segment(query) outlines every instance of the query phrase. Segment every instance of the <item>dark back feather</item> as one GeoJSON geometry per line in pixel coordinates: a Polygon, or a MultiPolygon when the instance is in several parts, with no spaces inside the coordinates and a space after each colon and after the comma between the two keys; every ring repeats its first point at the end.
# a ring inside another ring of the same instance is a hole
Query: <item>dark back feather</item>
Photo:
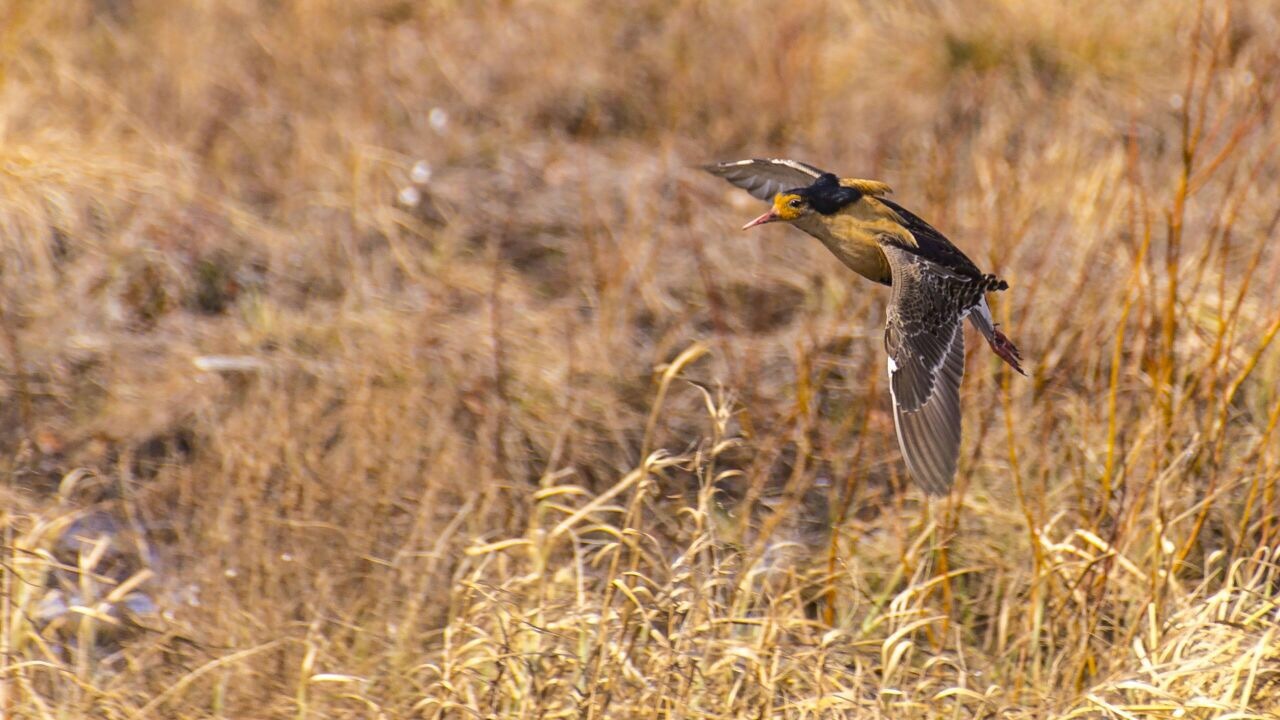
{"type": "Polygon", "coordinates": [[[885,198],[876,198],[895,212],[903,219],[903,224],[916,238],[917,248],[904,248],[957,273],[977,279],[984,275],[969,258],[948,240],[945,236],[922,219],[896,203],[885,198]]]}

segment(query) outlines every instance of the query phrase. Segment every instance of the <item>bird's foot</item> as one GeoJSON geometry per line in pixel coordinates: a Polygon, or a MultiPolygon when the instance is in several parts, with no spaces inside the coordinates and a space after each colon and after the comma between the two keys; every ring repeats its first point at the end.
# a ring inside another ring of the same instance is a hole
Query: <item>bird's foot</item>
{"type": "Polygon", "coordinates": [[[988,337],[989,344],[994,352],[1003,360],[1021,375],[1027,376],[1020,363],[1022,357],[1020,352],[1014,343],[998,329],[993,329],[992,335],[988,337]]]}

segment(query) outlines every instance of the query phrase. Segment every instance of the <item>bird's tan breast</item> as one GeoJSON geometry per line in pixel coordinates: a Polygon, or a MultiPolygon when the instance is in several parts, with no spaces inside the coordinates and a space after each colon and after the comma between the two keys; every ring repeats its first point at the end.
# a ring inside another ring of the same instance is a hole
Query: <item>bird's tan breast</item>
{"type": "Polygon", "coordinates": [[[828,216],[815,215],[805,218],[805,222],[796,224],[802,229],[818,238],[846,266],[870,280],[884,284],[890,284],[891,274],[889,264],[877,240],[878,236],[888,233],[897,234],[901,232],[901,226],[883,217],[871,216],[857,208],[858,203],[853,207],[828,216]]]}

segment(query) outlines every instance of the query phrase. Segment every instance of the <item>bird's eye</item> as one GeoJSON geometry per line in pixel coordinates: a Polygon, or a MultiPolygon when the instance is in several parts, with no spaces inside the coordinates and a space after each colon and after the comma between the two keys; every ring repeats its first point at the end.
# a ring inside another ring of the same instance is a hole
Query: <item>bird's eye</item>
{"type": "Polygon", "coordinates": [[[788,204],[789,208],[798,209],[802,206],[802,199],[796,198],[789,201],[788,204]]]}

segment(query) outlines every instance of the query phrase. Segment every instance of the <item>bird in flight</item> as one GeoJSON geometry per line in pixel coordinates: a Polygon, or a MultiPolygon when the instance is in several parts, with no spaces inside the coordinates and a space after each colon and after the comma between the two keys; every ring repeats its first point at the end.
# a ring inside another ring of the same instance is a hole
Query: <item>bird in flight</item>
{"type": "Polygon", "coordinates": [[[807,164],[789,159],[751,159],[707,165],[704,169],[772,204],[771,209],[745,225],[743,229],[774,222],[788,223],[819,239],[846,266],[874,282],[892,286],[884,334],[897,440],[910,475],[928,494],[941,495],[949,491],[956,471],[961,434],[959,388],[964,370],[964,318],[968,318],[999,357],[1024,376],[1019,350],[995,325],[985,293],[1006,290],[1008,283],[981,270],[933,226],[885,197],[891,189],[882,182],[836,176],[807,164]]]}

